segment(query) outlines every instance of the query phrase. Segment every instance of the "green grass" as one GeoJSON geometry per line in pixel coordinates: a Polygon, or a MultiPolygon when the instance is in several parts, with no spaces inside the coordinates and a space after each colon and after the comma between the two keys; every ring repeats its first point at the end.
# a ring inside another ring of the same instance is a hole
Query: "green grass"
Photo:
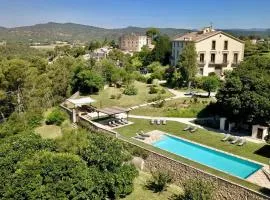
{"type": "MultiPolygon", "coordinates": [[[[91,98],[95,99],[97,101],[92,105],[99,107],[107,107],[114,106],[129,107],[141,104],[146,103],[153,98],[158,96],[158,94],[149,94],[149,85],[146,84],[141,82],[135,81],[134,83],[135,87],[139,90],[137,95],[130,96],[126,95],[123,94],[123,88],[121,88],[109,87],[104,90],[100,91],[99,94],[93,95],[91,95],[91,98]],[[111,99],[111,95],[116,95],[121,94],[121,98],[119,99],[111,99]]],[[[164,98],[168,97],[173,96],[165,87],[166,93],[161,95],[164,98]]]]}
{"type": "Polygon", "coordinates": [[[178,122],[168,121],[166,125],[150,125],[149,120],[135,119],[130,119],[134,124],[117,129],[117,131],[125,136],[130,137],[135,136],[139,130],[143,130],[146,132],[153,130],[160,130],[186,139],[206,145],[221,150],[237,155],[250,159],[263,163],[268,164],[270,159],[259,155],[253,153],[265,145],[266,144],[260,144],[248,142],[242,147],[235,145],[233,145],[227,142],[222,142],[221,140],[224,136],[218,133],[211,131],[200,129],[195,133],[191,133],[182,131],[186,126],[186,125],[178,122]]]}
{"type": "Polygon", "coordinates": [[[144,200],[148,199],[155,200],[163,200],[170,199],[173,195],[178,194],[182,191],[181,188],[172,184],[168,186],[167,190],[160,193],[155,193],[152,191],[145,188],[147,181],[151,179],[151,175],[147,173],[141,171],[139,175],[134,181],[134,190],[131,194],[124,198],[124,200],[144,200]]]}
{"type": "Polygon", "coordinates": [[[47,139],[54,139],[58,137],[61,137],[62,135],[61,128],[59,126],[51,125],[44,125],[42,126],[41,126],[37,128],[36,128],[35,132],[41,136],[42,138],[47,139]]]}
{"type": "Polygon", "coordinates": [[[249,142],[241,147],[224,142],[219,141],[224,137],[217,133],[205,130],[199,129],[196,133],[190,134],[192,133],[181,131],[186,125],[176,122],[168,121],[166,125],[150,125],[149,120],[135,119],[130,119],[134,124],[124,127],[117,129],[117,130],[123,137],[123,139],[145,148],[152,151],[156,152],[197,168],[220,177],[239,184],[250,188],[259,191],[263,188],[244,180],[214,169],[193,161],[184,158],[147,144],[144,143],[131,138],[131,137],[135,135],[138,130],[144,130],[145,132],[153,130],[160,130],[183,138],[222,150],[233,154],[253,160],[263,163],[268,164],[268,158],[258,155],[254,154],[255,151],[261,148],[265,144],[258,144],[249,142]]]}
{"type": "Polygon", "coordinates": [[[139,115],[154,116],[175,117],[188,117],[186,118],[193,117],[210,117],[211,113],[206,112],[205,108],[209,103],[212,99],[198,98],[198,103],[194,103],[194,100],[190,98],[180,98],[182,99],[177,99],[165,102],[164,106],[160,108],[155,107],[152,105],[147,106],[143,107],[140,107],[131,111],[131,114],[139,115]]]}

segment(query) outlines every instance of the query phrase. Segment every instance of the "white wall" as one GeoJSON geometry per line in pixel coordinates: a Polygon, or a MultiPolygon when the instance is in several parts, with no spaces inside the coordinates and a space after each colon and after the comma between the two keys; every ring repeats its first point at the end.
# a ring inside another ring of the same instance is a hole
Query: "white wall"
{"type": "MultiPolygon", "coordinates": [[[[244,44],[222,33],[220,33],[204,40],[195,43],[196,50],[198,55],[197,59],[199,63],[199,57],[200,53],[204,53],[204,56],[205,64],[203,68],[203,75],[206,76],[211,72],[215,72],[215,67],[209,67],[209,64],[211,60],[211,53],[215,53],[216,56],[215,61],[216,64],[222,64],[223,62],[223,53],[227,53],[228,56],[227,61],[228,59],[228,64],[227,66],[223,65],[222,70],[222,71],[227,70],[233,70],[232,65],[233,61],[234,53],[238,53],[238,62],[242,62],[244,55],[244,44]],[[228,49],[224,51],[224,41],[228,41],[228,49]],[[212,50],[212,41],[215,40],[216,42],[216,46],[215,50],[212,50]]],[[[182,51],[186,41],[173,41],[172,44],[172,55],[174,59],[173,59],[171,64],[175,66],[178,63],[179,55],[182,51]]]]}
{"type": "Polygon", "coordinates": [[[232,70],[231,64],[233,63],[233,59],[234,53],[238,53],[238,62],[242,62],[244,55],[244,44],[236,40],[229,37],[224,34],[221,33],[216,35],[202,41],[195,43],[197,54],[198,52],[198,62],[199,60],[199,54],[204,52],[205,56],[205,63],[203,75],[206,76],[211,72],[215,72],[215,68],[214,67],[210,67],[208,66],[210,62],[211,58],[211,53],[215,53],[215,63],[218,64],[222,64],[223,62],[223,53],[227,53],[228,55],[228,64],[226,68],[225,65],[222,69],[223,71],[226,70],[232,70]],[[224,50],[224,41],[228,40],[228,50],[224,50]],[[212,41],[215,40],[216,42],[216,49],[212,51],[212,41]]]}

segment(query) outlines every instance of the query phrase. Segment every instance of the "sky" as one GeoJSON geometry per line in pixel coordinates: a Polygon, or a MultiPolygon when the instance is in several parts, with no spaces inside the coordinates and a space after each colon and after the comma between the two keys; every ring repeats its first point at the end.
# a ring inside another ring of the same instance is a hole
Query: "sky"
{"type": "Polygon", "coordinates": [[[0,26],[9,27],[13,27],[38,24],[40,23],[55,22],[64,23],[69,22],[108,28],[120,28],[129,26],[150,27],[192,28],[199,28],[207,26],[213,23],[214,28],[270,28],[270,0],[0,0],[0,26]]]}

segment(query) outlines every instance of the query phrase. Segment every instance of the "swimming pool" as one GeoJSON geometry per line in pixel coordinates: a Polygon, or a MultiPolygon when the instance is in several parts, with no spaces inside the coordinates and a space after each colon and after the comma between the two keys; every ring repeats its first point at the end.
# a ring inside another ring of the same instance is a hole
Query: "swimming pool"
{"type": "MultiPolygon", "coordinates": [[[[163,135],[162,139],[152,144],[154,146],[167,151],[186,158],[202,164],[216,169],[224,172],[244,179],[248,177],[255,172],[261,168],[262,166],[256,163],[252,162],[218,151],[184,140],[179,138],[168,135],[163,135]]],[[[238,148],[243,148],[242,146],[238,148]]]]}

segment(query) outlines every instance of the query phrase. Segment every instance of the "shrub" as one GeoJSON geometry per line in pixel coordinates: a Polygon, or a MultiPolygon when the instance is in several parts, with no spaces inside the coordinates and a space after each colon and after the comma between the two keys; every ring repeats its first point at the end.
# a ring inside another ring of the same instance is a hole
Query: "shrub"
{"type": "Polygon", "coordinates": [[[124,143],[124,148],[133,156],[140,157],[144,159],[146,159],[147,158],[149,154],[148,151],[145,150],[137,146],[135,146],[129,143],[124,143]]]}
{"type": "Polygon", "coordinates": [[[133,85],[129,85],[124,89],[123,93],[126,95],[137,95],[138,91],[138,89],[133,85]]]}
{"type": "Polygon", "coordinates": [[[166,92],[166,91],[163,87],[160,91],[161,94],[165,94],[166,92]]]}
{"type": "Polygon", "coordinates": [[[117,93],[116,99],[119,100],[122,96],[122,94],[120,92],[118,95],[117,93]]]}
{"type": "Polygon", "coordinates": [[[151,86],[150,87],[149,94],[153,94],[158,93],[159,89],[153,85],[151,86]]]}
{"type": "Polygon", "coordinates": [[[184,193],[177,196],[176,196],[175,200],[212,200],[213,198],[213,186],[210,182],[201,180],[202,179],[193,179],[188,181],[183,185],[183,187],[184,193]]]}
{"type": "Polygon", "coordinates": [[[152,84],[153,79],[151,77],[147,79],[146,83],[148,84],[152,84]]]}
{"type": "Polygon", "coordinates": [[[170,173],[169,172],[157,171],[153,171],[155,172],[151,172],[152,176],[152,179],[149,181],[148,182],[146,186],[147,188],[154,191],[155,192],[161,192],[167,189],[168,184],[172,182],[172,177],[170,173]]]}
{"type": "Polygon", "coordinates": [[[153,79],[152,84],[158,86],[159,84],[159,80],[157,79],[153,79]]]}
{"type": "Polygon", "coordinates": [[[165,103],[165,100],[162,100],[160,101],[155,104],[152,105],[157,108],[161,108],[164,107],[165,103]]]}
{"type": "Polygon", "coordinates": [[[162,96],[160,95],[158,95],[154,97],[147,100],[148,102],[152,102],[161,100],[162,98],[162,96]]]}
{"type": "Polygon", "coordinates": [[[30,113],[30,111],[25,114],[25,116],[24,116],[27,121],[27,124],[32,128],[33,128],[37,127],[41,125],[43,120],[43,114],[41,110],[34,110],[32,111],[30,113]]]}
{"type": "Polygon", "coordinates": [[[145,83],[147,83],[148,78],[146,76],[139,74],[135,74],[135,80],[145,83]]]}
{"type": "Polygon", "coordinates": [[[65,113],[59,109],[55,109],[47,116],[46,120],[46,124],[51,125],[49,124],[61,125],[63,121],[67,118],[66,113],[65,113]]]}
{"type": "Polygon", "coordinates": [[[112,94],[110,97],[110,99],[116,99],[116,95],[112,94]]]}

